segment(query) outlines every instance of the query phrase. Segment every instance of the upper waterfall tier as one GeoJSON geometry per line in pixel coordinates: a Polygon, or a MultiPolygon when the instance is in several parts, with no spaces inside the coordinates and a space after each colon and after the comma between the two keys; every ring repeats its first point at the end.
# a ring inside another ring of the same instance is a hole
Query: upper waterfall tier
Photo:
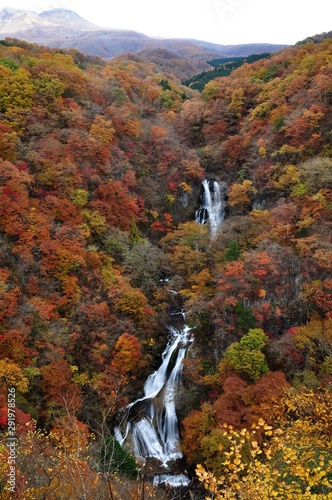
{"type": "Polygon", "coordinates": [[[201,196],[201,207],[196,211],[195,218],[196,222],[200,224],[204,224],[208,221],[210,228],[211,238],[215,237],[219,228],[224,220],[225,214],[226,197],[224,192],[222,192],[219,182],[214,179],[206,179],[202,181],[203,192],[201,196]]]}

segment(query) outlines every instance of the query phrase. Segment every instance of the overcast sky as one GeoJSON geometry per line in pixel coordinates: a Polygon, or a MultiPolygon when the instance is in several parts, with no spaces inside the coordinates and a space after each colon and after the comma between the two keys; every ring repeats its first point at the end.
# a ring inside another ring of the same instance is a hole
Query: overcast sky
{"type": "Polygon", "coordinates": [[[86,19],[101,26],[116,29],[131,29],[152,36],[180,38],[192,38],[222,44],[256,43],[260,42],[293,44],[309,36],[332,30],[332,0],[112,0],[0,0],[0,9],[7,6],[17,9],[32,10],[38,13],[60,7],[72,10],[86,19]]]}

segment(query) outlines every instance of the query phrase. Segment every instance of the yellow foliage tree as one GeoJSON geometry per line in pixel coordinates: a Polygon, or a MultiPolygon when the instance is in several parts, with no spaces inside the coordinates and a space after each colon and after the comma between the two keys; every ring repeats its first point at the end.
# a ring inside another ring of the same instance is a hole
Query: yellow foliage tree
{"type": "Polygon", "coordinates": [[[100,144],[105,147],[109,147],[112,142],[115,135],[115,130],[111,120],[105,120],[104,116],[98,115],[94,120],[90,128],[90,133],[96,140],[100,144]]]}
{"type": "Polygon", "coordinates": [[[23,374],[21,368],[15,363],[7,359],[0,359],[0,383],[3,383],[7,385],[7,387],[14,387],[22,393],[28,392],[28,382],[27,378],[23,374]]]}
{"type": "Polygon", "coordinates": [[[228,104],[228,109],[233,113],[239,118],[241,115],[244,103],[244,92],[242,88],[237,88],[232,92],[231,101],[229,105],[228,104]]]}
{"type": "Polygon", "coordinates": [[[249,180],[245,180],[240,184],[235,183],[230,187],[229,198],[229,204],[232,206],[237,206],[240,208],[244,208],[251,203],[251,199],[257,192],[256,188],[253,186],[253,182],[249,180]]]}
{"type": "Polygon", "coordinates": [[[33,100],[32,100],[35,90],[34,86],[29,73],[25,69],[21,68],[14,72],[9,69],[2,66],[0,72],[1,79],[0,88],[0,108],[1,112],[6,112],[10,110],[23,109],[31,108],[33,104],[33,100]]]}
{"type": "Polygon", "coordinates": [[[331,440],[332,426],[330,418],[332,407],[332,395],[328,388],[313,392],[303,388],[296,392],[293,388],[287,392],[281,402],[274,408],[276,425],[271,427],[261,418],[249,429],[235,430],[225,423],[222,434],[228,445],[220,444],[219,451],[222,456],[224,469],[220,475],[216,475],[214,471],[208,471],[200,463],[196,469],[197,476],[211,495],[205,498],[217,500],[225,499],[234,500],[270,499],[274,498],[298,500],[326,499],[332,497],[332,444],[331,440]]]}

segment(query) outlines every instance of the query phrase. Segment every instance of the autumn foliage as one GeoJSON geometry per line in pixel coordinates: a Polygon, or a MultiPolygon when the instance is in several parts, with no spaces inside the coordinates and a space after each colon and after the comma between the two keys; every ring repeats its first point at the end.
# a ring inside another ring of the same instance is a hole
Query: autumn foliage
{"type": "MultiPolygon", "coordinates": [[[[8,387],[15,387],[19,433],[19,494],[25,498],[84,498],[122,498],[138,498],[136,483],[125,483],[113,473],[101,469],[100,454],[118,411],[141,393],[145,378],[154,369],[167,340],[167,324],[174,310],[184,309],[196,340],[184,364],[185,389],[191,395],[180,402],[180,425],[182,449],[192,478],[197,476],[214,498],[319,498],[331,494],[331,428],[327,417],[331,412],[332,348],[331,212],[332,194],[332,88],[331,37],[299,44],[234,70],[230,76],[209,81],[201,94],[183,85],[173,74],[165,74],[159,65],[129,54],[107,62],[69,50],[51,49],[8,38],[0,43],[0,435],[5,443],[8,387]],[[223,183],[225,187],[225,220],[213,240],[207,226],[193,221],[200,197],[202,179],[212,177],[223,183]]],[[[6,463],[6,447],[0,447],[1,464],[6,463]]],[[[1,489],[6,470],[0,465],[1,489]]]]}

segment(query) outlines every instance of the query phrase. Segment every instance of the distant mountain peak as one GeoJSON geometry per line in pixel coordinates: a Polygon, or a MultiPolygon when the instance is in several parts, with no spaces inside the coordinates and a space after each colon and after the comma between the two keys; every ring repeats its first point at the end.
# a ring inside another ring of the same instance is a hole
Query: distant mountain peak
{"type": "Polygon", "coordinates": [[[74,11],[62,8],[57,8],[43,12],[38,16],[56,25],[59,25],[64,27],[78,29],[84,31],[93,31],[103,29],[99,26],[98,26],[83,18],[76,13],[74,11]]]}
{"type": "Polygon", "coordinates": [[[40,14],[42,16],[46,14],[61,13],[59,14],[67,13],[76,17],[80,17],[78,14],[73,11],[72,10],[59,7],[57,8],[51,9],[44,11],[40,14]]]}
{"type": "Polygon", "coordinates": [[[73,11],[67,9],[59,8],[43,12],[40,14],[30,11],[14,9],[10,7],[4,7],[0,12],[0,33],[5,33],[7,34],[16,33],[35,28],[52,28],[59,26],[63,28],[74,29],[80,31],[92,31],[101,30],[102,28],[84,19],[73,11]]]}
{"type": "Polygon", "coordinates": [[[21,30],[40,26],[47,27],[52,26],[52,23],[51,23],[45,19],[40,18],[36,12],[19,10],[8,7],[4,7],[0,12],[0,32],[5,33],[14,33],[21,30]]]}

